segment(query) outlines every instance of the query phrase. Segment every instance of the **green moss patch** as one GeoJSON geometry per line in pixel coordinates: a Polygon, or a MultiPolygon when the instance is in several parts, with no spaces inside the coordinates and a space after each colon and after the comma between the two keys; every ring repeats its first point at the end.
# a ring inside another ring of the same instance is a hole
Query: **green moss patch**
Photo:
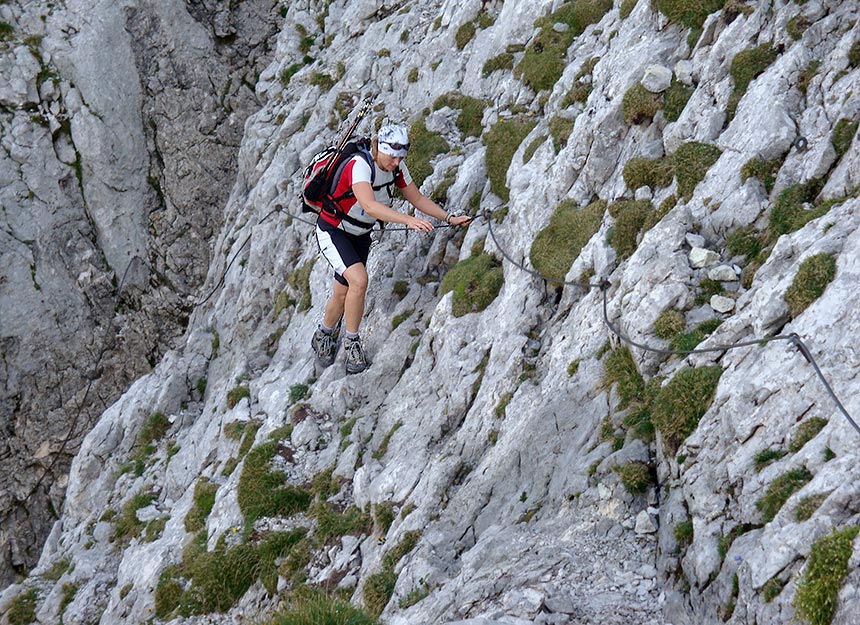
{"type": "Polygon", "coordinates": [[[601,200],[596,201],[581,209],[573,201],[568,199],[560,203],[551,217],[549,225],[537,234],[532,244],[530,252],[530,261],[537,271],[550,278],[562,282],[574,261],[579,255],[582,249],[599,229],[607,203],[601,200]]]}
{"type": "Polygon", "coordinates": [[[500,121],[487,131],[484,136],[484,142],[487,147],[486,156],[487,172],[490,179],[492,191],[506,203],[510,198],[510,192],[506,185],[507,171],[519,146],[535,127],[538,122],[525,117],[516,117],[500,121]]]}
{"type": "Polygon", "coordinates": [[[691,198],[696,187],[705,176],[712,165],[717,162],[722,153],[720,149],[713,145],[695,142],[681,144],[672,156],[674,170],[678,185],[678,192],[686,201],[691,198]]]}
{"type": "Polygon", "coordinates": [[[723,370],[718,365],[698,368],[689,368],[679,371],[658,393],[652,404],[652,420],[657,429],[662,433],[669,448],[674,451],[680,443],[696,429],[701,418],[709,408],[723,370]]]}
{"type": "Polygon", "coordinates": [[[848,563],[853,552],[853,543],[860,528],[850,527],[832,533],[816,541],[812,547],[803,577],[798,585],[793,604],[798,614],[812,625],[829,625],[832,621],[837,605],[839,591],[848,572],[848,563]]]}
{"type": "Polygon", "coordinates": [[[785,300],[789,307],[791,314],[795,318],[823,294],[828,284],[836,277],[836,260],[832,254],[822,253],[807,258],[802,263],[792,283],[786,291],[785,300]]]}
{"type": "Polygon", "coordinates": [[[761,513],[765,523],[772,521],[784,504],[791,496],[811,480],[813,476],[805,466],[792,470],[776,478],[768,487],[764,494],[756,503],[756,507],[761,513]]]}
{"type": "Polygon", "coordinates": [[[574,0],[563,5],[553,13],[535,21],[535,26],[541,29],[529,44],[521,61],[515,68],[515,75],[537,92],[552,88],[561,76],[567,64],[567,50],[575,38],[581,34],[588,25],[598,22],[613,6],[612,0],[574,0]],[[569,27],[565,32],[557,32],[552,26],[557,23],[563,23],[569,27]]]}
{"type": "Polygon", "coordinates": [[[456,318],[472,312],[480,312],[487,308],[494,300],[500,291],[504,281],[503,271],[500,262],[492,255],[485,253],[480,253],[458,263],[448,271],[441,283],[441,295],[452,290],[452,312],[456,318]]]}

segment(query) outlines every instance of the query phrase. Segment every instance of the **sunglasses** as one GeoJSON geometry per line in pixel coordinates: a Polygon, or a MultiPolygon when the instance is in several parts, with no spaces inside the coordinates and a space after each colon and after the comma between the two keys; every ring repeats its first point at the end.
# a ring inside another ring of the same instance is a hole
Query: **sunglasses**
{"type": "Polygon", "coordinates": [[[394,143],[385,141],[381,141],[395,150],[409,150],[410,144],[408,143],[403,144],[401,143],[394,143]]]}

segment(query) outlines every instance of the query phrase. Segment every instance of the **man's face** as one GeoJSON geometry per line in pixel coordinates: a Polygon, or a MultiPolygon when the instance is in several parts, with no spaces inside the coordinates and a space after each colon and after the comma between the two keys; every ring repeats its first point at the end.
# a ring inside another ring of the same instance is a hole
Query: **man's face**
{"type": "Polygon", "coordinates": [[[378,165],[383,171],[390,172],[395,170],[403,160],[403,157],[396,157],[388,155],[381,151],[378,151],[376,160],[378,165]]]}

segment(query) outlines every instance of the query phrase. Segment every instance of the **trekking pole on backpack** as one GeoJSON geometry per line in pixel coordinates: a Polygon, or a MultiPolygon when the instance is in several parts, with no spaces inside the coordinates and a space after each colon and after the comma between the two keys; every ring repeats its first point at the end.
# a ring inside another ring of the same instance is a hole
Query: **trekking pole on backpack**
{"type": "Polygon", "coordinates": [[[348,146],[359,124],[370,111],[371,100],[369,97],[364,100],[355,117],[336,144],[325,148],[312,157],[310,164],[304,169],[300,195],[302,203],[302,211],[319,214],[323,207],[323,202],[330,189],[334,170],[340,160],[340,156],[346,154],[348,146]]]}
{"type": "Polygon", "coordinates": [[[368,96],[363,102],[354,120],[347,128],[344,134],[339,141],[337,145],[337,150],[341,151],[349,140],[351,139],[358,125],[370,111],[370,106],[371,100],[368,96]]]}

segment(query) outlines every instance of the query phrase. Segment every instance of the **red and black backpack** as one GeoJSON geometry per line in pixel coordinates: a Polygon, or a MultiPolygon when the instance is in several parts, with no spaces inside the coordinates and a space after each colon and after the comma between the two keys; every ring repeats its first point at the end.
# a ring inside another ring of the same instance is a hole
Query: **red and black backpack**
{"type": "MultiPolygon", "coordinates": [[[[352,190],[348,189],[339,196],[333,195],[347,162],[357,154],[366,160],[371,170],[371,185],[374,191],[390,186],[393,182],[378,186],[374,184],[376,171],[370,149],[371,143],[367,137],[349,141],[340,149],[336,146],[329,146],[315,154],[303,173],[302,190],[301,195],[304,212],[319,214],[323,212],[361,227],[367,227],[367,223],[361,222],[349,216],[340,206],[343,201],[354,197],[352,190]]],[[[400,175],[399,168],[395,170],[395,179],[400,175]]]]}

